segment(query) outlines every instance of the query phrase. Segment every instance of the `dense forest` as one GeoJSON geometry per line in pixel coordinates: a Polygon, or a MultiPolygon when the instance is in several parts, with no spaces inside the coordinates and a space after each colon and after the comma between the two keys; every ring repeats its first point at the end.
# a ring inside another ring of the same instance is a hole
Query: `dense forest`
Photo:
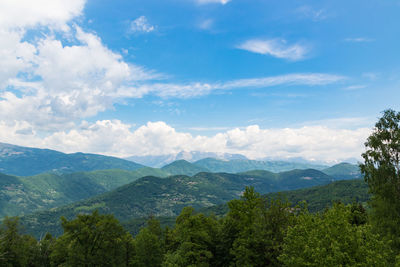
{"type": "Polygon", "coordinates": [[[229,212],[218,219],[215,215],[207,215],[195,212],[193,208],[187,206],[176,219],[175,226],[171,228],[161,228],[160,223],[157,219],[151,218],[135,237],[128,233],[112,215],[101,215],[96,211],[91,214],[81,215],[69,221],[61,217],[64,233],[56,239],[49,234],[41,237],[39,241],[28,235],[23,235],[17,218],[8,218],[4,220],[0,231],[1,239],[0,262],[2,266],[278,266],[282,265],[289,266],[384,266],[395,261],[391,243],[381,238],[371,226],[367,212],[361,204],[355,203],[347,205],[339,203],[321,213],[310,213],[305,202],[293,207],[286,201],[279,198],[264,198],[248,187],[240,199],[228,202],[229,212]]]}

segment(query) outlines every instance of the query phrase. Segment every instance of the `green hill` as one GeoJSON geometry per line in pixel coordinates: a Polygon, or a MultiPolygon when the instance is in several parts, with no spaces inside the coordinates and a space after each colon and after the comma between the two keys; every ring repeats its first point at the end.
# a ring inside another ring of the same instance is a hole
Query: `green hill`
{"type": "Polygon", "coordinates": [[[155,175],[162,177],[168,176],[168,174],[160,170],[146,167],[135,171],[117,170],[105,170],[89,172],[82,172],[67,174],[61,174],[47,173],[29,177],[19,177],[0,174],[0,217],[21,215],[35,211],[61,206],[106,192],[133,181],[144,176],[155,175]]]}
{"type": "MultiPolygon", "coordinates": [[[[279,198],[287,199],[294,206],[303,201],[307,202],[308,209],[312,212],[321,212],[326,208],[332,206],[332,203],[339,201],[345,204],[349,204],[355,201],[366,204],[370,197],[367,184],[361,179],[356,179],[354,180],[346,180],[336,181],[326,185],[310,187],[310,188],[301,189],[272,193],[264,195],[265,198],[279,198]]],[[[148,217],[143,217],[141,218],[136,218],[123,222],[124,227],[132,233],[137,234],[141,227],[145,226],[148,217]]],[[[225,202],[224,204],[198,209],[198,212],[209,214],[214,214],[218,216],[224,216],[229,211],[228,206],[225,202]]],[[[157,217],[162,225],[172,227],[175,223],[176,217],[157,217]]]]}
{"type": "Polygon", "coordinates": [[[179,175],[169,177],[164,179],[156,177],[145,177],[107,193],[63,207],[37,213],[23,217],[22,222],[28,231],[37,235],[49,231],[56,234],[60,233],[60,216],[64,216],[69,219],[80,213],[88,213],[97,209],[102,213],[112,213],[121,221],[126,221],[151,215],[171,217],[179,214],[182,208],[189,205],[198,209],[224,203],[232,199],[239,197],[246,186],[253,186],[259,193],[277,192],[288,188],[294,189],[326,184],[332,181],[331,177],[317,170],[298,170],[276,174],[266,172],[264,177],[263,172],[238,174],[218,173],[199,173],[192,177],[179,175]]]}
{"type": "Polygon", "coordinates": [[[161,170],[165,171],[171,174],[172,175],[185,175],[192,176],[200,172],[209,172],[209,170],[208,169],[191,163],[185,160],[177,160],[161,168],[161,170]]]}
{"type": "Polygon", "coordinates": [[[12,175],[21,176],[31,176],[46,172],[65,173],[69,173],[83,171],[88,171],[110,169],[136,170],[145,166],[130,161],[117,158],[93,154],[75,153],[71,154],[67,154],[52,150],[47,149],[43,149],[23,147],[8,144],[0,143],[0,172],[12,175]]]}
{"type": "Polygon", "coordinates": [[[311,168],[319,170],[327,167],[326,166],[303,163],[292,162],[282,161],[263,161],[240,159],[228,160],[224,160],[212,158],[206,158],[201,160],[194,162],[195,165],[205,168],[212,172],[222,172],[235,173],[244,172],[252,170],[265,170],[273,172],[279,172],[291,170],[296,169],[307,169],[311,168]]]}
{"type": "Polygon", "coordinates": [[[346,180],[350,179],[354,179],[361,178],[361,173],[358,165],[351,164],[349,163],[341,163],[322,170],[325,173],[333,177],[338,180],[346,179],[346,180]]]}

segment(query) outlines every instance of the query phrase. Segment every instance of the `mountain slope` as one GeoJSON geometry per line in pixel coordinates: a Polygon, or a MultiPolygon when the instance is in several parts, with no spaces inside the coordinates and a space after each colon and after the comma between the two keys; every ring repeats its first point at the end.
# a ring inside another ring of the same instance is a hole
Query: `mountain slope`
{"type": "Polygon", "coordinates": [[[356,165],[348,163],[340,163],[328,168],[321,170],[325,173],[339,180],[342,179],[354,179],[359,178],[361,177],[361,173],[358,165],[356,165]]]}
{"type": "Polygon", "coordinates": [[[115,169],[136,170],[145,166],[133,162],[117,158],[93,154],[75,153],[71,154],[67,154],[53,150],[23,147],[8,144],[0,143],[0,172],[13,175],[22,176],[31,176],[46,172],[67,173],[82,171],[86,171],[110,169],[115,169]]]}
{"type": "Polygon", "coordinates": [[[192,176],[200,172],[209,172],[208,168],[201,167],[191,163],[185,160],[179,160],[171,163],[161,168],[161,170],[162,170],[171,174],[172,175],[185,175],[192,176]]]}
{"type": "Polygon", "coordinates": [[[287,188],[290,181],[292,185],[291,189],[320,185],[329,183],[333,178],[321,172],[314,170],[299,171],[276,174],[269,173],[254,175],[254,173],[240,174],[216,173],[199,173],[192,177],[179,175],[162,179],[155,177],[144,177],[130,184],[118,188],[110,192],[63,207],[22,217],[23,223],[27,230],[35,234],[43,233],[48,230],[55,234],[60,233],[59,217],[64,216],[70,219],[77,214],[91,212],[97,209],[103,213],[113,213],[120,221],[126,221],[135,218],[145,217],[149,215],[160,216],[177,216],[183,207],[190,205],[196,208],[207,207],[224,203],[232,199],[239,197],[246,186],[252,186],[260,193],[276,192],[287,188]],[[312,179],[303,179],[307,177],[312,179]]]}
{"type": "Polygon", "coordinates": [[[326,166],[304,163],[281,161],[261,161],[241,159],[227,160],[223,160],[212,158],[207,158],[194,162],[195,165],[200,166],[209,170],[212,172],[224,172],[235,173],[248,171],[253,170],[265,170],[275,172],[279,172],[291,170],[296,169],[307,169],[311,168],[316,169],[321,169],[326,168],[326,166]]]}
{"type": "Polygon", "coordinates": [[[143,168],[135,171],[117,170],[105,170],[89,172],[83,172],[67,174],[61,174],[47,173],[29,177],[19,177],[0,174],[0,217],[21,215],[35,211],[57,207],[94,196],[103,193],[134,181],[141,177],[149,175],[157,175],[161,177],[165,177],[169,174],[157,169],[147,168],[143,168]]]}

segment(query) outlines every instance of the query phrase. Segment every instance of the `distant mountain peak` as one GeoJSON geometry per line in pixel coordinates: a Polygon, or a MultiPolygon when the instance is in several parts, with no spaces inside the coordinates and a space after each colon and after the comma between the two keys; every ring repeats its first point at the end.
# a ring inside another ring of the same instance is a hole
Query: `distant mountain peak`
{"type": "Polygon", "coordinates": [[[147,166],[156,167],[161,167],[178,160],[185,160],[192,163],[206,158],[212,158],[219,159],[227,161],[237,159],[249,160],[244,156],[239,154],[221,153],[208,152],[192,151],[181,151],[174,154],[158,155],[136,156],[132,156],[125,159],[127,159],[147,166]]]}

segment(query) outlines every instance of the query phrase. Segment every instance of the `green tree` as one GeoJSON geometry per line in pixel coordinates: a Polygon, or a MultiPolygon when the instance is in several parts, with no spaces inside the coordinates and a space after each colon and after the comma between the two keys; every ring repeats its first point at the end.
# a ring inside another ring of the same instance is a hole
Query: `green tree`
{"type": "Polygon", "coordinates": [[[259,194],[254,191],[254,188],[246,188],[241,200],[231,200],[228,204],[230,210],[223,224],[222,235],[223,252],[218,254],[221,255],[227,254],[231,257],[225,256],[223,266],[233,265],[238,266],[274,266],[279,265],[277,258],[281,252],[281,245],[287,229],[294,221],[295,210],[290,208],[290,204],[279,199],[272,199],[264,200],[259,194]]]}
{"type": "Polygon", "coordinates": [[[49,267],[51,266],[50,255],[51,253],[56,240],[51,234],[47,233],[39,242],[38,246],[38,250],[36,255],[35,257],[35,261],[37,266],[45,267],[49,267]]]}
{"type": "Polygon", "coordinates": [[[384,235],[387,239],[392,240],[393,247],[398,253],[400,250],[400,159],[400,113],[389,109],[383,112],[383,116],[378,121],[375,125],[374,131],[368,138],[365,144],[366,148],[366,152],[362,154],[364,161],[360,166],[361,171],[364,176],[370,191],[373,195],[370,203],[372,208],[371,219],[373,224],[378,232],[384,235]]]}
{"type": "Polygon", "coordinates": [[[208,217],[200,213],[195,215],[193,207],[185,207],[177,218],[175,228],[172,232],[172,236],[176,240],[172,241],[170,240],[171,247],[176,249],[168,251],[165,257],[164,266],[180,266],[185,267],[194,266],[198,267],[205,266],[215,266],[213,263],[216,245],[216,238],[218,230],[218,221],[213,217],[208,217]]]}
{"type": "Polygon", "coordinates": [[[129,244],[129,236],[116,219],[111,215],[101,215],[96,211],[89,215],[78,215],[76,219],[69,221],[62,217],[62,226],[64,230],[64,234],[58,238],[55,244],[51,255],[52,263],[57,266],[128,266],[131,259],[126,260],[127,250],[127,244],[129,244]]]}
{"type": "Polygon", "coordinates": [[[343,204],[337,203],[330,209],[321,214],[311,214],[307,212],[302,212],[297,218],[296,224],[288,229],[287,235],[284,240],[283,253],[279,256],[279,260],[286,266],[368,266],[388,266],[388,260],[390,253],[390,248],[388,244],[380,240],[379,236],[371,231],[370,225],[366,224],[357,225],[353,223],[355,218],[352,213],[351,206],[344,206],[343,204]]]}
{"type": "Polygon", "coordinates": [[[154,218],[150,218],[147,224],[147,227],[141,229],[135,239],[134,244],[134,248],[135,254],[133,262],[133,266],[144,267],[154,267],[161,266],[163,259],[162,230],[159,221],[154,218]]]}
{"type": "Polygon", "coordinates": [[[36,264],[35,258],[38,253],[38,243],[32,236],[26,235],[22,235],[18,217],[10,218],[6,217],[3,221],[0,230],[0,266],[8,266],[12,267],[27,266],[40,266],[36,264]]]}

